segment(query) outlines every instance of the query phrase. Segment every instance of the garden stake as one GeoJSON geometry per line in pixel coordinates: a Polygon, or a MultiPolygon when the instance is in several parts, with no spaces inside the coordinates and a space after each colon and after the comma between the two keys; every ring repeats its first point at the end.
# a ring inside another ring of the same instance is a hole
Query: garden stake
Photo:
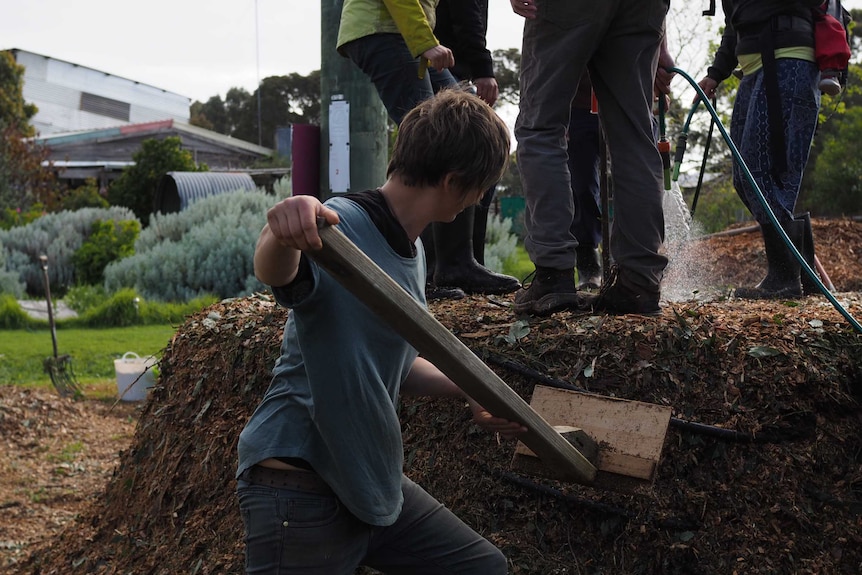
{"type": "Polygon", "coordinates": [[[43,272],[47,304],[47,310],[53,345],[53,356],[45,359],[43,363],[43,369],[50,377],[54,387],[62,397],[79,397],[83,394],[72,369],[71,356],[67,355],[58,356],[56,332],[49,282],[47,256],[41,254],[40,259],[43,272]]]}

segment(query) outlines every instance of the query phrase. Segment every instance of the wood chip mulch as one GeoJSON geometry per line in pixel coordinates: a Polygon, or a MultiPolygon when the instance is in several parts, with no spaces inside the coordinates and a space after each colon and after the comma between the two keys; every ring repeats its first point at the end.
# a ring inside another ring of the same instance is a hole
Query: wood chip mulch
{"type": "MultiPolygon", "coordinates": [[[[793,301],[749,302],[726,297],[725,286],[756,283],[763,272],[757,234],[737,234],[700,240],[698,282],[690,293],[713,295],[667,302],[660,316],[592,316],[565,312],[543,319],[513,317],[510,297],[476,297],[431,305],[434,315],[528,401],[535,384],[573,386],[596,393],[672,406],[673,418],[654,485],[646,494],[634,496],[604,489],[531,477],[510,471],[513,446],[473,426],[464,404],[453,400],[409,400],[402,407],[407,473],[505,552],[513,574],[799,574],[848,574],[862,572],[862,338],[834,304],[821,295],[793,301]]],[[[161,365],[161,379],[141,412],[133,438],[103,490],[62,532],[37,546],[8,573],[41,575],[87,573],[197,574],[238,573],[243,571],[242,528],[234,494],[235,445],[239,432],[267,386],[286,314],[265,295],[221,302],[188,319],[167,346],[161,365]]],[[[846,314],[862,319],[862,224],[848,220],[814,222],[819,255],[836,289],[835,298],[846,314]]],[[[682,278],[679,264],[665,279],[682,278]]]]}

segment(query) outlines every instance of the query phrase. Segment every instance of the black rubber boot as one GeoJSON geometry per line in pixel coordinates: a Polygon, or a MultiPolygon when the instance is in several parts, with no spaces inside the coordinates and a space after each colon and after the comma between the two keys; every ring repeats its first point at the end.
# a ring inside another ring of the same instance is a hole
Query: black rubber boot
{"type": "Polygon", "coordinates": [[[585,245],[581,244],[576,247],[576,267],[578,279],[576,286],[578,290],[596,290],[600,288],[602,284],[602,273],[599,250],[594,245],[585,245]]]}
{"type": "MultiPolygon", "coordinates": [[[[763,236],[768,268],[766,277],[756,286],[752,288],[745,287],[737,288],[735,292],[736,297],[744,299],[774,299],[797,298],[802,296],[802,288],[800,278],[801,267],[799,261],[785,243],[783,237],[771,223],[761,224],[761,231],[763,236]]],[[[786,224],[785,231],[792,242],[801,252],[804,232],[804,222],[800,220],[792,220],[786,224]]]]}
{"type": "MultiPolygon", "coordinates": [[[[816,266],[814,242],[810,217],[808,212],[794,216],[794,220],[803,222],[802,245],[800,251],[805,261],[817,275],[818,279],[821,279],[816,266]]],[[[801,270],[800,276],[803,294],[804,296],[820,294],[821,290],[819,286],[808,274],[805,270],[801,270]]]]}
{"type": "Polygon", "coordinates": [[[434,223],[433,226],[436,263],[434,269],[433,282],[436,287],[448,288],[452,287],[459,288],[469,294],[503,294],[513,292],[520,288],[520,282],[514,277],[495,273],[485,268],[476,261],[473,251],[474,207],[470,207],[461,212],[452,223],[434,223]]]}
{"type": "Polygon", "coordinates": [[[484,266],[485,262],[484,256],[487,227],[487,221],[489,213],[489,209],[487,206],[479,205],[475,206],[474,225],[472,236],[474,258],[478,264],[484,266]]]}
{"type": "Polygon", "coordinates": [[[425,248],[426,260],[426,282],[425,291],[426,301],[431,301],[445,299],[462,299],[466,297],[466,293],[462,290],[456,287],[439,287],[434,284],[434,271],[436,263],[436,250],[434,244],[434,237],[433,226],[429,225],[421,234],[422,241],[425,248]]]}

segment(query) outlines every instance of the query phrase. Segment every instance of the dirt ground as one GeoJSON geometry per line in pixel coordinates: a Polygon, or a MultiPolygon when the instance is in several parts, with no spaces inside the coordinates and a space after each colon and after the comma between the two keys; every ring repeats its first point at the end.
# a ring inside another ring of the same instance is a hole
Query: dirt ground
{"type": "MultiPolygon", "coordinates": [[[[675,428],[669,435],[654,490],[648,498],[637,498],[515,475],[509,469],[513,445],[495,442],[470,424],[462,405],[408,401],[403,410],[407,472],[506,552],[512,573],[560,574],[601,573],[862,573],[862,339],[822,295],[794,302],[743,302],[726,297],[728,286],[755,284],[764,270],[762,249],[757,233],[730,233],[698,242],[672,259],[665,290],[675,294],[660,317],[594,317],[565,313],[530,322],[528,335],[511,340],[513,321],[506,296],[435,304],[431,311],[527,399],[535,383],[562,382],[600,393],[674,406],[674,418],[702,422],[742,434],[729,442],[675,428]]],[[[231,495],[235,437],[266,386],[286,312],[262,296],[221,303],[191,318],[166,345],[161,380],[146,403],[62,399],[52,391],[0,386],[0,435],[5,448],[0,473],[0,574],[132,573],[238,573],[242,566],[239,518],[231,495]]],[[[840,303],[858,320],[862,318],[862,223],[849,220],[815,221],[818,252],[840,303]]]]}

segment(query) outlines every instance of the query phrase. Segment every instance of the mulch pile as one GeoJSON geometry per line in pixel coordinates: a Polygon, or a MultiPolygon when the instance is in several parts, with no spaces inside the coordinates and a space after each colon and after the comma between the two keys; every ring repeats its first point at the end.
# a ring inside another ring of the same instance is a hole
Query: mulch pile
{"type": "MultiPolygon", "coordinates": [[[[432,305],[433,313],[528,401],[535,384],[575,386],[597,393],[673,406],[673,417],[653,490],[639,496],[514,474],[510,468],[514,446],[474,427],[464,404],[453,400],[410,400],[401,407],[408,474],[504,551],[513,574],[780,573],[857,574],[862,569],[862,337],[823,296],[791,302],[746,302],[730,299],[669,303],[660,317],[592,316],[564,313],[522,324],[509,311],[510,298],[471,298],[432,305]]],[[[234,494],[235,443],[241,428],[266,389],[286,314],[265,295],[221,302],[188,319],[164,351],[160,378],[141,414],[132,447],[125,451],[102,497],[58,539],[33,552],[19,573],[67,575],[76,573],[193,574],[242,573],[242,528],[234,494]]],[[[837,256],[818,225],[815,229],[823,259],[844,309],[862,319],[862,255],[849,246],[837,256]]],[[[712,286],[732,285],[743,272],[759,280],[757,235],[737,256],[708,242],[739,242],[741,235],[704,240],[700,270],[726,269],[708,280],[712,286]]],[[[829,223],[828,234],[862,234],[862,223],[841,220],[829,223]]]]}

